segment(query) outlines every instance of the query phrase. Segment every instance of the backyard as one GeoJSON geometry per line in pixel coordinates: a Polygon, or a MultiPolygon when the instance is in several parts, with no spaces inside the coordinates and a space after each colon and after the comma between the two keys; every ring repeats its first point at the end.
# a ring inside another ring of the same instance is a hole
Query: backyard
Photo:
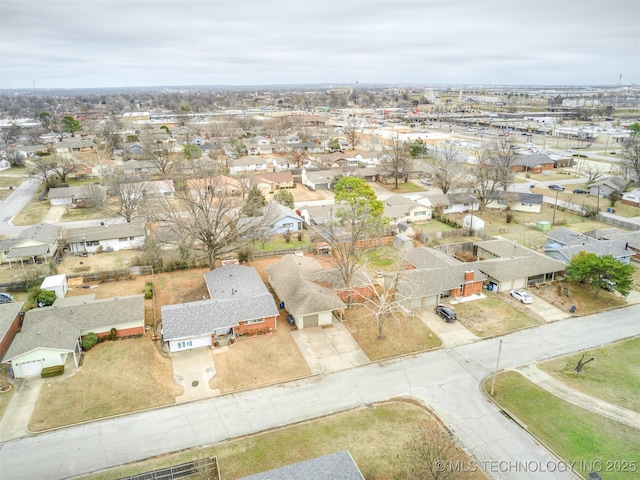
{"type": "Polygon", "coordinates": [[[624,204],[620,201],[616,202],[615,206],[611,207],[609,199],[603,198],[598,198],[597,196],[572,193],[573,188],[585,188],[585,185],[571,185],[563,192],[557,192],[543,187],[531,189],[531,192],[541,194],[555,199],[557,194],[558,201],[564,201],[587,207],[597,208],[601,211],[606,211],[607,208],[614,208],[617,214],[626,217],[640,216],[640,208],[633,206],[624,204]]]}
{"type": "MultiPolygon", "coordinates": [[[[211,446],[159,457],[84,477],[88,480],[112,480],[213,455],[217,457],[221,475],[225,479],[234,479],[348,449],[366,479],[405,479],[412,478],[405,474],[406,458],[405,442],[415,433],[418,425],[436,427],[436,420],[422,408],[409,403],[385,403],[314,420],[264,433],[221,443],[211,446]]],[[[472,458],[458,449],[454,460],[468,465],[472,458]]],[[[486,479],[480,471],[466,473],[464,478],[472,480],[486,479]]]]}

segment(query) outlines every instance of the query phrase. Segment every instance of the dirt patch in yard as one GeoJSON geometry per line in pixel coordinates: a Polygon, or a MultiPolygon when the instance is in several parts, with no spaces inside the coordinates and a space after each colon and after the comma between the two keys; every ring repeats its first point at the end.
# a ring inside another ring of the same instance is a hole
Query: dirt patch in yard
{"type": "Polygon", "coordinates": [[[105,252],[90,254],[85,257],[69,253],[65,254],[56,267],[56,272],[60,274],[64,273],[68,275],[82,274],[88,272],[96,272],[127,268],[134,257],[138,256],[140,252],[136,250],[122,250],[117,252],[105,252]]]}
{"type": "Polygon", "coordinates": [[[291,329],[282,315],[277,324],[277,331],[271,334],[243,339],[229,346],[228,351],[220,353],[214,352],[214,358],[217,374],[209,383],[211,388],[220,389],[221,393],[227,393],[243,389],[253,388],[268,384],[290,380],[312,374],[290,333],[291,329]]]}
{"type": "Polygon", "coordinates": [[[102,342],[84,354],[83,364],[73,375],[47,379],[35,407],[29,426],[31,431],[39,431],[105,417],[174,403],[176,388],[173,381],[171,361],[160,353],[148,334],[139,338],[131,338],[102,342]]]}

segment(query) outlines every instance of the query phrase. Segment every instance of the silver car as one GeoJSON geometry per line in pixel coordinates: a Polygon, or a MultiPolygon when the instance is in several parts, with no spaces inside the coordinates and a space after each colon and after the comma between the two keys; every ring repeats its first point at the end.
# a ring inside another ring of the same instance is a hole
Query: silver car
{"type": "Polygon", "coordinates": [[[520,290],[512,290],[508,293],[517,300],[524,304],[531,304],[533,300],[530,294],[529,295],[526,291],[520,290]]]}

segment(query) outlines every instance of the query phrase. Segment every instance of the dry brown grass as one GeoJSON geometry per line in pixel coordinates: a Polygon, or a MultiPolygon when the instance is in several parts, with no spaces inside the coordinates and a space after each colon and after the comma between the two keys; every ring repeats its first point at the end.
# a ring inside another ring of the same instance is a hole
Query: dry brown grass
{"type": "Polygon", "coordinates": [[[487,298],[456,304],[455,309],[458,317],[458,321],[474,334],[481,337],[485,336],[498,335],[522,328],[539,324],[540,323],[521,311],[514,305],[510,304],[509,297],[505,297],[492,294],[488,294],[487,298]]]}
{"type": "MultiPolygon", "coordinates": [[[[221,474],[226,479],[238,478],[348,449],[366,479],[377,479],[408,478],[400,474],[407,467],[406,460],[405,443],[416,431],[418,425],[437,426],[437,421],[424,409],[408,403],[397,402],[384,404],[342,413],[264,433],[222,443],[212,446],[163,456],[110,470],[86,477],[95,480],[116,479],[213,455],[217,457],[221,474]]],[[[455,459],[462,465],[470,465],[471,458],[460,449],[455,459]]],[[[464,478],[471,480],[487,479],[479,469],[475,472],[465,472],[464,478]]]]}
{"type": "Polygon", "coordinates": [[[441,346],[441,341],[418,317],[398,315],[398,319],[389,319],[384,322],[385,340],[378,339],[378,323],[373,319],[365,308],[355,307],[345,313],[345,326],[362,349],[371,360],[375,361],[400,355],[422,351],[441,346]]]}
{"type": "Polygon", "coordinates": [[[242,389],[252,388],[267,384],[285,381],[312,374],[307,364],[290,334],[290,327],[281,315],[277,325],[277,331],[271,334],[241,340],[230,346],[228,352],[216,353],[214,358],[217,374],[210,382],[210,388],[219,388],[222,394],[242,389]]]}
{"type": "Polygon", "coordinates": [[[572,306],[576,306],[576,315],[587,315],[605,309],[625,306],[627,304],[624,299],[602,289],[598,293],[598,298],[593,298],[593,290],[590,286],[577,283],[561,282],[557,282],[552,285],[545,285],[534,291],[534,293],[563,311],[568,312],[572,306]],[[564,295],[565,287],[569,292],[569,296],[564,295]]]}
{"type": "Polygon", "coordinates": [[[72,375],[48,379],[43,387],[29,424],[29,430],[39,431],[105,417],[174,403],[175,389],[170,359],[160,354],[156,345],[147,335],[140,338],[133,338],[104,342],[85,353],[83,365],[72,375]]]}

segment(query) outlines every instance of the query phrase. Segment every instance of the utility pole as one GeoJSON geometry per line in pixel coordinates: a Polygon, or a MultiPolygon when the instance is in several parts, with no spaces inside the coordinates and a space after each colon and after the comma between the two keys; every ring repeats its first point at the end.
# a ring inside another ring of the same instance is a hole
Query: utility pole
{"type": "Polygon", "coordinates": [[[503,339],[499,339],[499,345],[498,354],[494,371],[490,393],[490,397],[494,395],[495,383],[498,369],[501,352],[502,345],[503,339]]]}
{"type": "Polygon", "coordinates": [[[553,214],[552,223],[552,228],[555,224],[555,219],[558,203],[558,198],[559,190],[556,190],[556,194],[554,210],[553,214]]]}

